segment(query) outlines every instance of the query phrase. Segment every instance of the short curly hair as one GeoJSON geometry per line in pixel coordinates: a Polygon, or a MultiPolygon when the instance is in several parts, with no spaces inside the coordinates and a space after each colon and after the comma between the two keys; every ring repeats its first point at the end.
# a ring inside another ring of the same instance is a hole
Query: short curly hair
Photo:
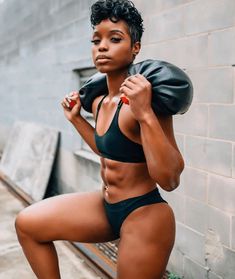
{"type": "Polygon", "coordinates": [[[101,21],[105,19],[109,19],[113,22],[117,22],[120,20],[124,20],[127,24],[129,28],[130,35],[132,44],[136,42],[141,42],[141,38],[144,30],[143,24],[143,20],[141,15],[135,7],[132,1],[128,0],[99,0],[91,6],[91,14],[90,19],[92,27],[98,25],[101,21]]]}

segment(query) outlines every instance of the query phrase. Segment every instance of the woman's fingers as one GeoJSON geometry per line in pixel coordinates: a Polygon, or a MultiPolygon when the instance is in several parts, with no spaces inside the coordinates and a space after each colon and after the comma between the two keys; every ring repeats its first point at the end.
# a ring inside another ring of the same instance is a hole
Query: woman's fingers
{"type": "Polygon", "coordinates": [[[120,93],[121,93],[125,94],[128,98],[129,97],[134,94],[135,94],[136,89],[136,85],[132,84],[133,85],[127,84],[125,84],[125,83],[121,85],[120,89],[120,93]]]}
{"type": "Polygon", "coordinates": [[[73,91],[68,94],[68,98],[75,100],[75,99],[79,98],[79,93],[77,91],[73,91]]]}
{"type": "Polygon", "coordinates": [[[65,108],[69,108],[69,103],[67,99],[65,97],[61,103],[61,105],[65,108]]]}
{"type": "Polygon", "coordinates": [[[65,97],[61,103],[61,104],[63,107],[64,108],[68,110],[72,109],[74,105],[76,105],[77,102],[75,101],[79,99],[79,93],[77,91],[73,91],[71,92],[65,96],[65,97]]]}

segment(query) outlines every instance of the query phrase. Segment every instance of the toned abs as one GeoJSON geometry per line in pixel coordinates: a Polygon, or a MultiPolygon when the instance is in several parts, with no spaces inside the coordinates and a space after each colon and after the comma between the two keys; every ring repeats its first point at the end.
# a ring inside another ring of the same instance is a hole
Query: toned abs
{"type": "Polygon", "coordinates": [[[110,203],[114,203],[128,198],[141,195],[152,190],[156,187],[156,183],[152,180],[149,174],[146,163],[125,163],[112,160],[104,158],[101,158],[101,175],[103,182],[103,192],[105,200],[110,203]]]}

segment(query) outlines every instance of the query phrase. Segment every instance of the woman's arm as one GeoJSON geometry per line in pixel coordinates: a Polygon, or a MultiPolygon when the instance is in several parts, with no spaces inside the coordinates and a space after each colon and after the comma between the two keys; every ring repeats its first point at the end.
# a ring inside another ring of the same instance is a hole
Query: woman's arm
{"type": "Polygon", "coordinates": [[[84,140],[97,155],[101,155],[100,154],[96,146],[94,134],[94,129],[82,116],[74,118],[70,121],[81,136],[84,140]]]}
{"type": "Polygon", "coordinates": [[[139,122],[140,126],[140,130],[141,140],[146,158],[146,160],[150,176],[166,191],[171,191],[175,189],[179,184],[180,180],[180,175],[184,168],[184,161],[179,151],[174,138],[172,123],[172,117],[157,117],[152,110],[142,118],[139,122]]]}
{"type": "Polygon", "coordinates": [[[133,116],[138,122],[140,126],[140,135],[150,176],[166,191],[171,191],[179,185],[179,181],[180,175],[184,167],[184,162],[175,142],[172,124],[172,116],[157,117],[153,111],[151,105],[152,89],[151,85],[145,77],[139,74],[129,77],[121,84],[120,91],[129,98],[129,103],[133,116]]]}
{"type": "Polygon", "coordinates": [[[81,109],[81,104],[78,92],[71,92],[69,96],[67,95],[63,100],[61,103],[64,110],[64,113],[66,117],[73,125],[78,132],[84,140],[96,154],[100,155],[100,154],[96,146],[94,134],[94,130],[96,130],[80,115],[81,109]],[[70,99],[76,101],[76,104],[71,108],[69,105],[70,99]]]}

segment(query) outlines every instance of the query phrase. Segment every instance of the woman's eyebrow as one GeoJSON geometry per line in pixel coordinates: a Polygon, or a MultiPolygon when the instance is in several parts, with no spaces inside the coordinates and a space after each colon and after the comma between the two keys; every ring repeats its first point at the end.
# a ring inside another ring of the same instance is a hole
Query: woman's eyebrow
{"type": "MultiPolygon", "coordinates": [[[[126,34],[122,31],[118,29],[112,29],[114,30],[110,30],[109,33],[119,33],[123,35],[124,35],[126,34]]],[[[93,36],[98,35],[100,35],[100,32],[96,30],[96,31],[93,32],[93,36]]]]}
{"type": "Polygon", "coordinates": [[[122,31],[118,29],[113,29],[115,30],[111,30],[110,33],[120,33],[124,35],[126,34],[122,31]]]}
{"type": "Polygon", "coordinates": [[[94,31],[93,34],[94,35],[99,35],[99,32],[98,31],[94,31]]]}

